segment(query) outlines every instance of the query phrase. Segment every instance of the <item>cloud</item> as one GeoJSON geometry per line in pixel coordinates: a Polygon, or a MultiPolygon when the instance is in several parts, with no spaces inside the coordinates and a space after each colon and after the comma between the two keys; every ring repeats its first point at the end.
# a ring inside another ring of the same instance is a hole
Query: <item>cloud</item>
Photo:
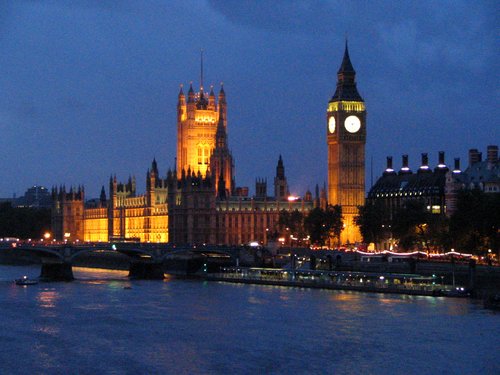
{"type": "Polygon", "coordinates": [[[314,25],[321,28],[323,23],[321,21],[326,21],[327,15],[334,9],[326,2],[322,1],[300,2],[295,1],[279,0],[271,2],[258,2],[245,0],[229,1],[222,2],[214,0],[209,0],[209,5],[217,12],[221,14],[228,20],[233,23],[265,30],[280,31],[290,31],[301,32],[314,30],[314,25]]]}
{"type": "Polygon", "coordinates": [[[259,30],[281,33],[291,33],[314,34],[323,39],[339,39],[347,35],[363,45],[363,49],[372,52],[377,48],[382,48],[381,52],[387,52],[388,59],[397,65],[402,65],[422,61],[426,63],[459,65],[462,69],[464,62],[469,69],[479,68],[484,65],[483,60],[494,56],[484,56],[484,50],[494,51],[496,25],[497,21],[492,10],[494,6],[490,1],[451,1],[429,2],[360,1],[353,2],[335,1],[307,1],[279,0],[271,2],[257,2],[249,0],[237,0],[225,1],[209,0],[210,7],[216,12],[222,15],[230,22],[259,30]],[[483,49],[485,43],[489,45],[483,49]]]}

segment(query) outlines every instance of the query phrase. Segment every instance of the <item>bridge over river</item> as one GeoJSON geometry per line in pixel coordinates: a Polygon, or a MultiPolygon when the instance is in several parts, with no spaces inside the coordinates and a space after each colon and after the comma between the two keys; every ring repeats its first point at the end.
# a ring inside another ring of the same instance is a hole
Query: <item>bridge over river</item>
{"type": "Polygon", "coordinates": [[[162,243],[131,243],[125,242],[71,243],[15,242],[0,244],[0,249],[10,249],[20,253],[24,252],[41,259],[41,271],[40,278],[44,280],[57,281],[70,281],[74,279],[72,269],[73,262],[83,254],[100,253],[102,257],[111,256],[116,253],[125,255],[129,260],[129,277],[145,279],[164,279],[164,262],[169,261],[187,261],[195,259],[204,260],[197,265],[202,265],[213,259],[222,258],[228,260],[233,260],[238,251],[234,248],[214,246],[178,246],[162,243]]]}

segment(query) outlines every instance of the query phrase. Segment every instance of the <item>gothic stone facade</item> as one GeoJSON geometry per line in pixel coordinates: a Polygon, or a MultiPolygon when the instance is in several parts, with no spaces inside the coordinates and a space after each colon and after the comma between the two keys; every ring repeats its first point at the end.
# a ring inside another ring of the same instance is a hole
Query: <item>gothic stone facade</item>
{"type": "Polygon", "coordinates": [[[110,177],[108,200],[103,186],[100,199],[86,202],[83,187],[77,190],[71,189],[68,193],[64,187],[54,188],[52,192],[53,201],[52,218],[52,228],[56,239],[66,239],[72,241],[89,241],[94,242],[114,240],[137,240],[143,242],[168,242],[168,220],[166,180],[159,179],[156,161],[154,159],[151,169],[147,171],[146,182],[146,195],[136,195],[136,186],[135,179],[129,178],[127,183],[118,183],[116,177],[110,177]]]}
{"type": "Polygon", "coordinates": [[[100,199],[85,203],[83,188],[67,190],[63,187],[53,189],[53,229],[55,238],[86,241],[106,241],[114,239],[132,239],[155,242],[223,244],[232,245],[256,241],[266,244],[277,228],[280,210],[298,210],[305,214],[318,205],[326,208],[326,203],[342,205],[345,227],[340,241],[353,243],[361,240],[358,228],[354,224],[358,206],[364,204],[365,168],[366,114],[364,102],[356,89],[355,72],[350,61],[347,45],[338,75],[337,88],[328,105],[327,116],[328,172],[328,190],[313,200],[309,191],[300,199],[288,200],[289,192],[283,161],[279,156],[274,183],[274,196],[267,196],[267,181],[259,179],[256,183],[256,195],[248,198],[248,188],[235,188],[234,161],[228,146],[226,94],[222,85],[216,99],[212,86],[206,94],[202,81],[199,91],[195,92],[191,84],[186,98],[181,85],[177,106],[177,156],[174,170],[168,172],[164,179],[160,178],[155,160],[147,174],[145,195],[136,195],[135,178],[124,184],[117,182],[116,177],[111,178],[108,199],[103,188],[100,199]]]}
{"type": "Polygon", "coordinates": [[[341,234],[341,243],[353,243],[361,241],[361,235],[358,228],[355,224],[354,219],[358,213],[358,206],[364,205],[365,195],[365,154],[366,132],[366,110],[364,101],[358,92],[355,79],[356,74],[349,57],[348,48],[346,42],[344,57],[337,75],[338,79],[336,90],[328,104],[326,129],[328,150],[328,204],[341,205],[344,223],[344,229],[341,234]]]}
{"type": "Polygon", "coordinates": [[[277,229],[280,210],[298,210],[305,214],[315,206],[309,191],[303,199],[288,200],[288,187],[283,160],[279,157],[274,180],[275,196],[267,196],[267,182],[259,179],[256,183],[256,197],[249,198],[245,192],[247,188],[234,188],[234,163],[228,147],[225,91],[221,88],[217,104],[212,90],[207,96],[201,87],[197,94],[190,86],[187,103],[181,88],[178,98],[178,155],[176,169],[168,171],[166,178],[160,178],[155,159],[146,176],[146,194],[137,195],[135,178],[120,184],[114,176],[110,179],[108,200],[103,186],[100,199],[86,202],[83,188],[72,189],[68,192],[62,187],[53,189],[53,206],[52,221],[55,238],[83,241],[138,240],[144,242],[164,242],[196,244],[217,244],[236,245],[256,241],[266,245],[277,229]]]}

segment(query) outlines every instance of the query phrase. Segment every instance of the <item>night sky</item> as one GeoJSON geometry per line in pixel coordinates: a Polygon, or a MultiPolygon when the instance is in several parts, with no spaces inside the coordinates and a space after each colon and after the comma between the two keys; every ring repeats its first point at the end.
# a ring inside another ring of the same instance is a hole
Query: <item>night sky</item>
{"type": "Polygon", "coordinates": [[[367,189],[371,179],[371,159],[374,179],[382,173],[387,155],[393,155],[396,170],[401,166],[401,154],[408,153],[413,171],[420,165],[420,152],[428,152],[431,166],[437,165],[437,151],[445,151],[448,166],[459,156],[465,169],[468,149],[477,147],[484,155],[488,144],[499,144],[498,5],[496,1],[254,1],[68,0],[0,0],[0,132],[1,162],[0,197],[20,196],[31,185],[85,185],[87,198],[96,197],[113,173],[122,181],[135,174],[139,193],[144,193],[146,171],[155,156],[162,176],[173,166],[176,152],[176,107],[179,84],[200,86],[200,49],[204,50],[205,87],[214,84],[217,93],[223,81],[228,103],[228,136],[236,167],[236,185],[253,187],[256,176],[268,178],[268,193],[272,195],[272,183],[279,154],[283,156],[291,193],[300,194],[326,181],[326,105],[334,92],[347,34],[351,59],[357,74],[358,89],[367,105],[367,189]]]}

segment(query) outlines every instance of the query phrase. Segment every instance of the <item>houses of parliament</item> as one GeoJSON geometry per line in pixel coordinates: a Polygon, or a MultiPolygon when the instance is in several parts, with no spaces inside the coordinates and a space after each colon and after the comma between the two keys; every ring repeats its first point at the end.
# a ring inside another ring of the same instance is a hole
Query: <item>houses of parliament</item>
{"type": "Polygon", "coordinates": [[[300,211],[305,215],[316,206],[324,208],[329,204],[342,206],[344,226],[341,236],[341,243],[353,243],[362,239],[354,222],[358,206],[364,204],[365,193],[364,170],[365,159],[366,121],[365,104],[356,87],[355,72],[350,60],[346,42],[344,56],[337,74],[336,90],[327,106],[325,126],[328,151],[328,182],[326,190],[316,187],[315,196],[309,190],[301,197],[290,197],[283,158],[278,155],[272,195],[268,195],[267,179],[256,179],[255,194],[250,198],[247,187],[235,187],[235,163],[229,148],[226,93],[222,84],[216,96],[213,87],[206,91],[203,85],[203,67],[199,91],[195,92],[191,83],[186,95],[181,85],[177,103],[177,155],[174,169],[161,176],[155,159],[146,173],[146,191],[141,196],[137,194],[135,177],[120,183],[115,176],[110,177],[108,195],[103,186],[99,199],[86,201],[84,188],[53,188],[52,226],[55,238],[93,242],[132,239],[148,242],[168,242],[178,244],[214,244],[239,245],[255,241],[265,244],[276,237],[281,210],[300,211]]]}

